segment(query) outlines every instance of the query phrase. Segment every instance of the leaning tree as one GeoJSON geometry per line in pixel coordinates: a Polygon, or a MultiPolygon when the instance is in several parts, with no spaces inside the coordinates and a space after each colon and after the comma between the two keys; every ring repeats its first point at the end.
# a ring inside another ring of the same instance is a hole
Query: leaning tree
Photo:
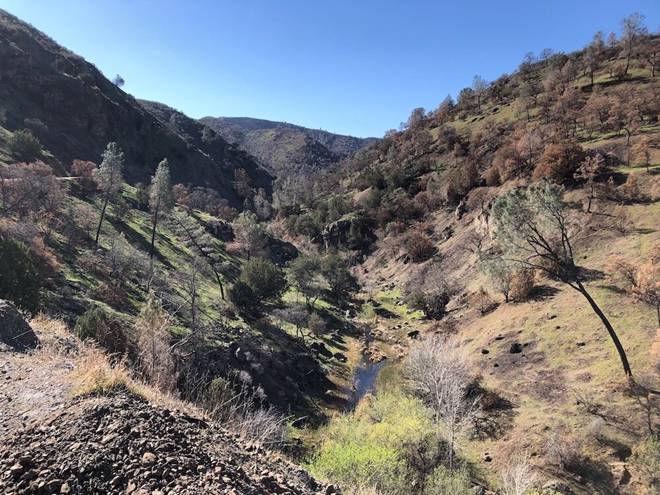
{"type": "Polygon", "coordinates": [[[495,233],[495,237],[504,253],[505,258],[530,268],[536,269],[568,285],[582,295],[601,320],[616,348],[626,376],[632,381],[632,372],[624,349],[611,323],[585,287],[583,272],[575,263],[572,241],[578,229],[567,217],[567,208],[562,199],[563,188],[545,181],[523,188],[516,188],[499,197],[493,205],[491,212],[495,233]]]}

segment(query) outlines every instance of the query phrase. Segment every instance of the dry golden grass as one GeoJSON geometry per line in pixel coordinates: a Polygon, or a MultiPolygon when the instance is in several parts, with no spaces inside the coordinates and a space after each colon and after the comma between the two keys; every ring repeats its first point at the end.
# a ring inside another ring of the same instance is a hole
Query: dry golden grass
{"type": "Polygon", "coordinates": [[[62,379],[69,383],[68,388],[73,396],[81,396],[95,394],[104,394],[123,390],[141,397],[151,403],[174,410],[178,410],[202,418],[204,413],[190,404],[169,393],[164,392],[150,386],[136,377],[123,361],[113,362],[103,350],[93,344],[81,341],[71,333],[64,321],[39,314],[29,322],[40,339],[40,346],[31,357],[36,366],[63,370],[62,379]]]}

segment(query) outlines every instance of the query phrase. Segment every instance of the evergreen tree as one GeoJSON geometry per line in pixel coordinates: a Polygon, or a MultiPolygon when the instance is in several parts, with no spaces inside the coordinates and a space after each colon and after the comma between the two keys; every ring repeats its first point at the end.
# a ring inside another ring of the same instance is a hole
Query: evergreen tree
{"type": "Polygon", "coordinates": [[[103,205],[95,237],[95,243],[98,247],[98,243],[102,225],[108,204],[113,201],[121,187],[123,181],[122,172],[124,164],[124,157],[123,153],[116,142],[109,142],[103,154],[103,160],[95,175],[99,190],[103,193],[103,205]]]}

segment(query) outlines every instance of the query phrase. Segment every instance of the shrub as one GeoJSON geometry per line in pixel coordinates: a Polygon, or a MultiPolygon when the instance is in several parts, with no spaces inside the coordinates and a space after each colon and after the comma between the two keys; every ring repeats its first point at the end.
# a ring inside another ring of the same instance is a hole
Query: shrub
{"type": "Polygon", "coordinates": [[[480,287],[478,291],[470,296],[470,305],[477,308],[481,315],[483,315],[493,310],[497,305],[497,304],[484,288],[480,287]]]}
{"type": "Polygon", "coordinates": [[[444,495],[448,494],[457,495],[470,495],[475,493],[472,489],[468,472],[463,468],[451,471],[443,466],[438,466],[430,476],[426,483],[425,495],[444,495]]]}
{"type": "Polygon", "coordinates": [[[423,232],[419,230],[415,230],[408,235],[405,240],[405,247],[408,254],[412,261],[417,262],[421,262],[430,258],[435,252],[435,247],[430,238],[423,232]]]}
{"type": "Polygon", "coordinates": [[[545,149],[533,173],[533,179],[537,180],[545,178],[560,183],[566,182],[572,179],[578,167],[584,161],[584,153],[580,145],[576,143],[551,143],[545,149]]]}
{"type": "Polygon", "coordinates": [[[318,476],[331,479],[342,485],[349,487],[373,487],[385,493],[406,493],[410,488],[410,479],[416,475],[413,466],[406,461],[404,445],[421,445],[430,436],[435,436],[435,429],[430,411],[418,400],[396,390],[377,394],[375,398],[364,399],[353,414],[345,415],[332,422],[320,432],[321,443],[316,457],[309,466],[312,473],[318,476]]]}
{"type": "Polygon", "coordinates": [[[31,131],[26,129],[17,131],[8,139],[8,147],[11,154],[19,160],[23,161],[30,162],[36,159],[41,155],[42,149],[41,145],[38,139],[33,135],[31,131]]]}
{"type": "Polygon", "coordinates": [[[74,329],[74,333],[82,340],[92,339],[100,346],[109,352],[115,354],[125,354],[128,350],[128,343],[127,338],[117,322],[105,311],[100,307],[96,307],[87,311],[82,315],[77,318],[74,329]]]}
{"type": "Polygon", "coordinates": [[[0,237],[0,298],[11,300],[20,308],[34,313],[39,309],[40,291],[42,287],[42,277],[35,263],[28,247],[24,244],[9,238],[0,237]]]}
{"type": "Polygon", "coordinates": [[[643,477],[646,478],[653,488],[660,489],[660,436],[654,434],[649,437],[643,442],[636,446],[633,452],[633,465],[641,472],[643,477]]]}
{"type": "Polygon", "coordinates": [[[514,302],[523,302],[528,299],[534,287],[534,271],[529,269],[520,269],[513,273],[511,284],[511,289],[510,296],[514,302]]]}
{"type": "Polygon", "coordinates": [[[240,280],[238,280],[229,290],[229,300],[238,308],[247,311],[252,310],[256,302],[254,294],[251,288],[247,284],[240,280]]]}
{"type": "Polygon", "coordinates": [[[267,445],[271,447],[279,447],[286,442],[288,433],[287,428],[288,424],[287,417],[271,406],[265,407],[258,405],[260,392],[249,390],[245,379],[237,378],[244,383],[237,392],[231,382],[219,376],[211,381],[204,392],[202,402],[213,418],[223,423],[228,430],[238,433],[243,438],[260,445],[267,445]]]}
{"type": "Polygon", "coordinates": [[[412,292],[407,299],[407,303],[411,308],[423,311],[426,317],[432,319],[442,319],[446,313],[446,307],[449,302],[450,298],[448,291],[444,289],[436,289],[431,291],[427,291],[417,290],[412,292]]]}
{"type": "Polygon", "coordinates": [[[282,270],[266,259],[260,258],[253,258],[245,263],[239,279],[250,288],[256,301],[273,300],[279,299],[287,287],[286,279],[282,270]]]}

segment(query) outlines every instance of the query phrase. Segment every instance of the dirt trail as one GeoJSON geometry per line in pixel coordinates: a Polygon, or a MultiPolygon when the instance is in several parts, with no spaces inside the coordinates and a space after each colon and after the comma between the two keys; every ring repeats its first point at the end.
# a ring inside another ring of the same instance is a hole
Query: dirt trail
{"type": "Polygon", "coordinates": [[[60,408],[70,399],[71,382],[65,378],[72,369],[72,363],[63,358],[59,359],[38,350],[28,354],[23,354],[5,350],[0,350],[0,445],[9,434],[18,430],[40,422],[46,416],[60,408]]]}

